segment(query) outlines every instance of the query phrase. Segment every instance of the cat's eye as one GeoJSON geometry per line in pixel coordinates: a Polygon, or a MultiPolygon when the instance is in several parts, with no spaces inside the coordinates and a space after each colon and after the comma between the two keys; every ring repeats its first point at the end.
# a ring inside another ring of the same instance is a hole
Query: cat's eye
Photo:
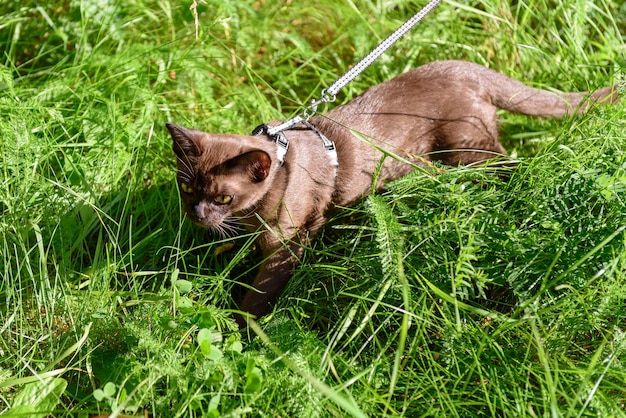
{"type": "Polygon", "coordinates": [[[185,193],[190,194],[193,192],[193,189],[189,184],[185,183],[181,183],[180,185],[180,189],[185,193]]]}
{"type": "Polygon", "coordinates": [[[215,202],[221,205],[223,205],[230,204],[232,201],[232,196],[226,195],[220,195],[215,197],[215,202]]]}

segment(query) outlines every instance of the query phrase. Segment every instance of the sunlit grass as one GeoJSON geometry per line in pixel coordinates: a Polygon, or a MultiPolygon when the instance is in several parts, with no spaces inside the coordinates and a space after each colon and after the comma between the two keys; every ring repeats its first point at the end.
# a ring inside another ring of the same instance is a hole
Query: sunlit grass
{"type": "MultiPolygon", "coordinates": [[[[563,416],[623,416],[626,401],[625,334],[626,117],[623,104],[559,122],[502,114],[503,144],[520,161],[505,182],[489,169],[436,167],[418,171],[353,207],[337,210],[308,251],[272,314],[260,321],[264,339],[251,332],[241,336],[232,320],[233,294],[260,264],[252,234],[224,242],[184,221],[180,210],[166,120],[214,132],[248,133],[259,123],[292,116],[422,6],[421,2],[370,1],[305,3],[220,1],[197,2],[197,26],[189,2],[93,0],[28,4],[11,0],[0,6],[0,133],[0,412],[30,416],[89,416],[97,414],[168,416],[563,416]],[[223,244],[236,244],[225,253],[223,244]]],[[[471,3],[447,1],[339,95],[338,102],[348,101],[372,85],[414,67],[440,58],[476,61],[542,88],[592,90],[624,78],[626,7],[623,1],[527,1],[507,3],[483,0],[471,3]]]]}

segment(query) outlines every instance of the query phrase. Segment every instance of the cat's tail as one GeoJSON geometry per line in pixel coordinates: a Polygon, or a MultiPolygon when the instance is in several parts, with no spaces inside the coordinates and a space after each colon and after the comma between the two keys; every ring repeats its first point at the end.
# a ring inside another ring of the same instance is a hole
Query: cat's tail
{"type": "Polygon", "coordinates": [[[593,92],[568,93],[548,91],[529,87],[520,82],[501,75],[503,78],[497,77],[490,80],[496,84],[491,90],[492,103],[499,108],[512,112],[533,116],[559,118],[574,114],[581,114],[591,107],[598,105],[616,104],[619,100],[618,91],[620,87],[618,85],[606,87],[593,92]]]}

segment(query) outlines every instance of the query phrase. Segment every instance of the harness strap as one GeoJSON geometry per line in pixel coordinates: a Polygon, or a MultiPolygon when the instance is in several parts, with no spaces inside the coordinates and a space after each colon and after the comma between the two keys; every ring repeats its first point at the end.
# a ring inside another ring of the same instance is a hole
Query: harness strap
{"type": "Polygon", "coordinates": [[[313,125],[307,121],[303,121],[303,124],[308,128],[317,134],[322,141],[325,148],[326,149],[331,161],[331,165],[338,168],[338,161],[335,143],[329,139],[320,131],[313,125]]]}
{"type": "Polygon", "coordinates": [[[276,155],[281,167],[284,164],[285,156],[289,147],[289,142],[285,135],[283,130],[272,134],[268,133],[269,127],[265,124],[259,124],[252,132],[252,136],[257,136],[263,134],[267,135],[271,139],[276,143],[276,155]]]}
{"type": "MultiPolygon", "coordinates": [[[[274,133],[275,127],[271,128],[266,124],[260,124],[251,132],[254,137],[262,134],[267,135],[270,139],[276,143],[277,148],[276,155],[280,165],[283,165],[287,151],[289,147],[289,141],[284,133],[286,129],[281,129],[274,133]]],[[[307,121],[301,120],[302,125],[316,134],[321,140],[329,156],[331,164],[335,169],[338,167],[338,161],[335,143],[329,139],[313,125],[307,121]]],[[[292,128],[297,124],[292,124],[288,129],[292,128]]]]}

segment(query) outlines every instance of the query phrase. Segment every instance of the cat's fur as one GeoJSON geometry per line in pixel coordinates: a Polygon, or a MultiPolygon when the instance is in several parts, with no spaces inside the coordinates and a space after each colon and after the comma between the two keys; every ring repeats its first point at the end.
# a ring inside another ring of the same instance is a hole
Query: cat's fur
{"type": "MultiPolygon", "coordinates": [[[[585,111],[592,103],[613,103],[618,100],[616,87],[608,87],[589,94],[549,92],[531,88],[502,74],[475,64],[459,61],[441,61],[426,65],[378,85],[348,103],[310,121],[323,134],[335,142],[339,164],[336,171],[316,132],[306,129],[294,129],[284,132],[291,143],[283,166],[277,161],[275,144],[266,135],[250,136],[211,134],[167,124],[172,137],[178,164],[178,178],[184,208],[189,218],[198,225],[224,233],[235,232],[237,221],[251,230],[263,229],[258,241],[265,260],[253,284],[254,290],[248,291],[239,308],[257,317],[264,315],[289,279],[303,251],[302,247],[325,222],[324,213],[333,205],[349,205],[372,190],[373,174],[383,155],[379,148],[401,157],[385,159],[376,187],[380,188],[388,181],[409,173],[415,164],[436,160],[452,165],[481,162],[506,153],[498,140],[497,109],[541,117],[560,117],[585,111]]],[[[241,315],[236,319],[242,327],[246,322],[241,315]]]]}

